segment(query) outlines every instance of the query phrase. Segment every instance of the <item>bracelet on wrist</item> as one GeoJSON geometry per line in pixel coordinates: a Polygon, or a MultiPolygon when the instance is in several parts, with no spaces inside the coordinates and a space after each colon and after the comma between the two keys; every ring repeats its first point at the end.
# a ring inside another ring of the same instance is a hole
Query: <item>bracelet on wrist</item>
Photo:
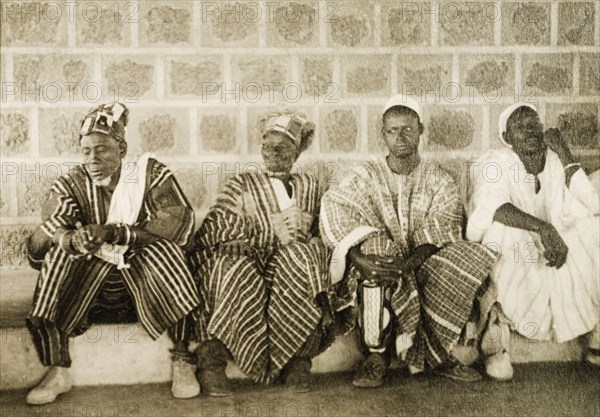
{"type": "Polygon", "coordinates": [[[124,229],[121,223],[118,223],[114,225],[115,229],[114,230],[114,235],[111,243],[115,244],[116,245],[120,245],[124,244],[122,242],[124,238],[124,229]]]}
{"type": "Polygon", "coordinates": [[[115,227],[114,237],[112,241],[113,244],[123,246],[130,246],[134,244],[137,237],[135,233],[130,227],[130,226],[125,224],[117,223],[115,227]]]}
{"type": "Polygon", "coordinates": [[[132,229],[128,229],[130,230],[130,235],[131,237],[128,243],[128,246],[134,246],[136,242],[137,236],[136,232],[132,229]]]}
{"type": "Polygon", "coordinates": [[[69,252],[70,250],[70,239],[67,246],[65,243],[66,236],[69,232],[70,231],[65,231],[59,236],[58,241],[58,246],[66,252],[69,252]]]}
{"type": "Polygon", "coordinates": [[[581,164],[579,163],[571,163],[567,165],[564,168],[565,171],[573,167],[577,167],[577,169],[581,168],[581,164]]]}

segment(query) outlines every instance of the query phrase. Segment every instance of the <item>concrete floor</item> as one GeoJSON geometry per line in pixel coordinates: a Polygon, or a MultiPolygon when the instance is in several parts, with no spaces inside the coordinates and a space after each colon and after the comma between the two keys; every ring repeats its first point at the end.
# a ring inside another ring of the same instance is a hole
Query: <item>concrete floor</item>
{"type": "Polygon", "coordinates": [[[507,384],[487,380],[471,384],[458,383],[435,376],[405,376],[402,371],[394,371],[387,377],[385,386],[379,389],[356,389],[350,386],[351,374],[324,374],[315,376],[313,393],[295,394],[285,391],[282,386],[259,387],[246,380],[235,380],[236,394],[228,398],[209,398],[203,395],[189,400],[175,400],[170,396],[169,384],[157,384],[122,386],[77,387],[52,404],[34,407],[24,404],[26,390],[0,392],[0,417],[42,416],[47,417],[105,416],[118,417],[190,416],[213,417],[298,417],[403,416],[492,416],[496,417],[529,416],[600,416],[600,369],[581,363],[531,363],[515,366],[515,379],[507,384]]]}

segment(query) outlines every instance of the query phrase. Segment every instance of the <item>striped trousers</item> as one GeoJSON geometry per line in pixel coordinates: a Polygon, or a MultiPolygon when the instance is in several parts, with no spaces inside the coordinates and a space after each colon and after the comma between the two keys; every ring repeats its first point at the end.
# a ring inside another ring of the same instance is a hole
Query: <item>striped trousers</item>
{"type": "MultiPolygon", "coordinates": [[[[134,302],[123,282],[119,273],[110,273],[106,278],[96,297],[92,303],[88,313],[81,322],[77,324],[74,334],[78,335],[84,333],[91,324],[116,323],[133,323],[137,321],[137,316],[134,302]]],[[[69,350],[69,334],[57,327],[56,323],[49,320],[37,317],[27,319],[27,326],[32,336],[33,341],[40,360],[44,366],[55,366],[70,367],[71,361],[69,350]]],[[[167,329],[169,336],[174,343],[181,342],[187,343],[194,331],[195,321],[188,314],[167,329]]]]}
{"type": "MultiPolygon", "coordinates": [[[[154,340],[176,322],[189,314],[197,314],[199,303],[198,287],[192,276],[183,249],[173,242],[163,238],[153,243],[126,253],[126,262],[130,266],[119,271],[120,276],[135,304],[135,308],[139,321],[154,340]]],[[[77,326],[83,322],[107,277],[115,269],[115,265],[94,257],[90,259],[73,258],[57,246],[53,246],[46,254],[43,261],[34,296],[32,309],[29,315],[31,319],[44,319],[55,323],[68,334],[76,333],[77,326]]]]}

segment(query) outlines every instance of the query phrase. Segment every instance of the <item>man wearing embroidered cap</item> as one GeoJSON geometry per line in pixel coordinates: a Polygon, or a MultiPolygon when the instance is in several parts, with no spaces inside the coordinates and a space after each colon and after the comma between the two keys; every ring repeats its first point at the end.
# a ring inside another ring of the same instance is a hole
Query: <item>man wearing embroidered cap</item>
{"type": "Polygon", "coordinates": [[[99,106],[89,111],[82,122],[80,134],[80,147],[84,162],[57,180],[42,208],[43,223],[28,240],[29,259],[32,266],[41,271],[27,323],[42,364],[51,368],[45,378],[27,397],[29,404],[42,404],[54,401],[58,395],[71,389],[69,337],[81,334],[93,323],[109,323],[138,320],[154,340],[167,330],[175,344],[173,355],[173,395],[181,399],[198,395],[200,388],[195,376],[194,360],[187,346],[194,329],[193,313],[199,304],[197,289],[184,257],[183,248],[189,243],[194,227],[194,213],[173,175],[164,165],[148,155],[142,156],[137,162],[124,163],[127,147],[125,131],[130,111],[119,102],[99,106]]]}
{"type": "MultiPolygon", "coordinates": [[[[391,98],[382,111],[383,124],[382,133],[388,152],[387,158],[365,162],[340,181],[339,185],[325,193],[321,205],[321,237],[333,252],[330,270],[332,283],[337,283],[338,296],[358,304],[358,325],[366,358],[355,375],[353,384],[358,387],[380,387],[393,348],[407,362],[412,373],[429,370],[446,377],[461,381],[477,381],[482,377],[474,370],[463,365],[451,354],[470,315],[475,296],[486,279],[496,260],[495,254],[483,246],[462,240],[462,208],[457,187],[451,177],[435,164],[422,162],[418,150],[420,137],[424,130],[420,105],[411,98],[400,95],[391,98]]],[[[345,306],[335,306],[338,311],[345,306]]]]}
{"type": "Polygon", "coordinates": [[[317,177],[290,172],[298,157],[311,144],[315,127],[304,115],[287,111],[270,114],[261,120],[261,149],[266,171],[243,173],[229,180],[195,236],[194,271],[198,277],[203,305],[199,321],[201,344],[198,354],[200,382],[205,393],[215,396],[231,395],[225,372],[229,352],[241,370],[256,382],[271,383],[282,377],[287,387],[298,392],[310,390],[311,358],[326,348],[332,340],[331,328],[332,314],[327,295],[329,284],[327,269],[327,251],[317,236],[320,189],[317,177]]]}
{"type": "Polygon", "coordinates": [[[494,334],[483,338],[482,349],[485,355],[486,371],[492,378],[509,381],[513,375],[508,346],[509,326],[526,337],[541,340],[567,341],[593,330],[587,360],[596,365],[600,364],[600,345],[599,312],[600,297],[599,282],[600,247],[599,196],[557,129],[549,129],[544,133],[536,108],[529,104],[518,103],[509,107],[501,114],[499,124],[499,138],[506,147],[486,152],[474,165],[473,190],[470,201],[467,237],[497,249],[503,255],[492,273],[498,294],[490,328],[495,327],[494,334]]]}

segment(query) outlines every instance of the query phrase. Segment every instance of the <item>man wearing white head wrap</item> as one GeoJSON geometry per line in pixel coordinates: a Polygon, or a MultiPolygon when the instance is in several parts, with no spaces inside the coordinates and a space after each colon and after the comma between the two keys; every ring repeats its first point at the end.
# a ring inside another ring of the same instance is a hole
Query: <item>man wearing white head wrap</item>
{"type": "MultiPolygon", "coordinates": [[[[463,209],[456,184],[437,164],[422,162],[418,151],[420,138],[424,130],[420,105],[406,96],[394,96],[384,105],[382,135],[389,152],[386,158],[366,162],[354,168],[336,187],[329,190],[322,199],[320,221],[322,239],[333,251],[330,269],[332,283],[337,283],[337,296],[355,302],[362,345],[367,356],[354,377],[353,384],[358,387],[376,387],[382,384],[391,345],[395,344],[395,351],[407,362],[412,373],[428,370],[452,379],[467,382],[479,381],[482,377],[474,370],[461,364],[451,354],[470,315],[476,294],[485,291],[488,277],[497,258],[495,254],[483,245],[464,241],[462,237],[463,209]]],[[[335,305],[336,310],[341,312],[347,305],[335,305]]]]}
{"type": "Polygon", "coordinates": [[[471,240],[481,242],[499,250],[502,256],[493,273],[493,280],[497,287],[498,299],[490,328],[500,331],[504,336],[495,344],[484,338],[483,350],[486,355],[486,370],[491,377],[504,380],[511,379],[513,373],[507,347],[508,324],[524,336],[535,339],[564,342],[593,330],[588,361],[599,364],[600,342],[598,327],[600,294],[598,282],[600,270],[599,203],[598,194],[577,162],[557,129],[549,129],[544,133],[535,106],[515,104],[501,114],[499,126],[500,138],[506,147],[498,150],[490,150],[475,163],[467,236],[471,240]]]}
{"type": "Polygon", "coordinates": [[[507,126],[508,120],[513,113],[518,109],[522,107],[531,109],[537,113],[537,108],[531,104],[525,103],[515,103],[507,108],[501,113],[499,117],[498,132],[500,141],[507,147],[512,148],[512,145],[506,142],[504,138],[504,134],[507,130],[507,126]]]}

